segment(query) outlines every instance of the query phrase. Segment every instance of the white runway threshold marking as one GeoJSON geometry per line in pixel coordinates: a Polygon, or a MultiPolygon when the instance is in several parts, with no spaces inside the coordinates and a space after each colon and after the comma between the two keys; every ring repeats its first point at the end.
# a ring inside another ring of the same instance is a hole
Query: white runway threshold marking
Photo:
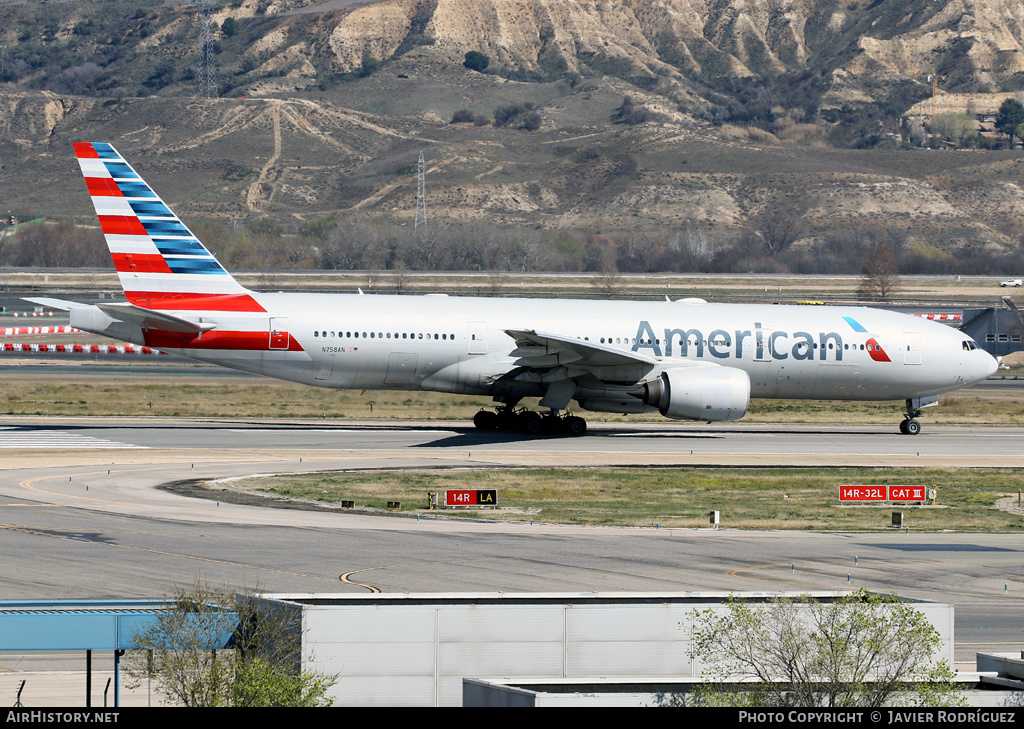
{"type": "Polygon", "coordinates": [[[114,441],[72,433],[58,431],[30,429],[26,430],[12,427],[0,427],[0,449],[16,449],[20,450],[37,449],[71,450],[118,449],[146,449],[149,447],[114,441]]]}

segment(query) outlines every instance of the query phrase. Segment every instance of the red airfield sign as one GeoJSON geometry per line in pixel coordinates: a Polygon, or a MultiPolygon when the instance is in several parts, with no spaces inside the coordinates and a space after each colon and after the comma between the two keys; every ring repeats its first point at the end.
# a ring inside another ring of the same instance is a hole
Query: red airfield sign
{"type": "Polygon", "coordinates": [[[497,502],[497,491],[493,489],[481,490],[445,490],[445,505],[449,507],[456,506],[495,506],[497,502]]]}
{"type": "Polygon", "coordinates": [[[839,501],[844,502],[918,501],[922,502],[926,500],[927,487],[923,485],[841,485],[839,489],[839,501]]]}

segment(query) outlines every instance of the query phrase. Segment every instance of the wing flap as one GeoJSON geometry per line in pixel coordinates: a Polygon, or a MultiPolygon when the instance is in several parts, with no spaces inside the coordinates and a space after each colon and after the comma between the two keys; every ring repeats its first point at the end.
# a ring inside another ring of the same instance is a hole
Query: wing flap
{"type": "Polygon", "coordinates": [[[657,364],[657,360],[646,355],[614,348],[610,346],[555,334],[530,330],[505,330],[507,334],[515,340],[516,348],[511,354],[518,357],[516,366],[536,368],[546,368],[569,364],[576,368],[590,371],[602,368],[657,364]]]}

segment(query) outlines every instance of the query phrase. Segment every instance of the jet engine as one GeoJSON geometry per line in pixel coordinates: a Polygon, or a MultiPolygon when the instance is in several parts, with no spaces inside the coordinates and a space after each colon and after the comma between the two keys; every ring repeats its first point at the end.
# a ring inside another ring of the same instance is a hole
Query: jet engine
{"type": "Polygon", "coordinates": [[[746,414],[750,396],[750,382],[748,374],[740,369],[715,365],[670,369],[661,373],[658,379],[644,383],[642,390],[631,393],[647,404],[658,408],[663,416],[675,419],[700,420],[709,422],[738,420],[746,414]]]}

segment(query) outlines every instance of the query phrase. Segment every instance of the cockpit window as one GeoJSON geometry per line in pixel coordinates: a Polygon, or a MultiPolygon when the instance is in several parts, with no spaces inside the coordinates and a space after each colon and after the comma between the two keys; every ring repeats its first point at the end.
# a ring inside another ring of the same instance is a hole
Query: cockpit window
{"type": "Polygon", "coordinates": [[[976,344],[973,340],[964,340],[962,343],[963,350],[972,351],[978,348],[976,344]]]}

